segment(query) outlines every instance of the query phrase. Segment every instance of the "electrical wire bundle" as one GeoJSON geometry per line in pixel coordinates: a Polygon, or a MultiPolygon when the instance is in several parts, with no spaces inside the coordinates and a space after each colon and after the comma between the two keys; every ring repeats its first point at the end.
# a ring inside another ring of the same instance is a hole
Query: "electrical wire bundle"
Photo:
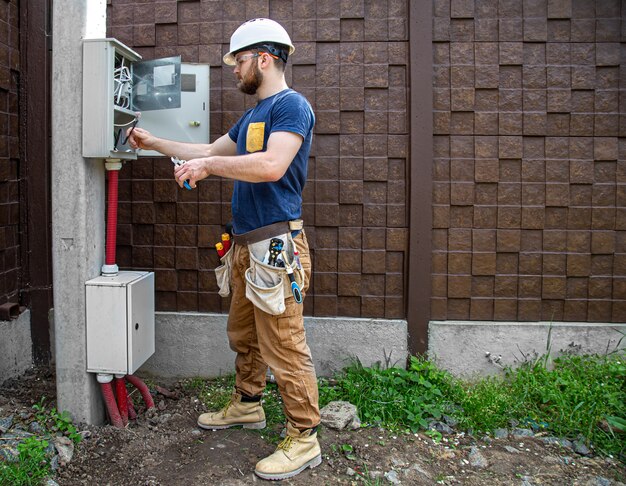
{"type": "Polygon", "coordinates": [[[130,109],[131,104],[132,82],[132,78],[129,67],[124,65],[124,59],[122,58],[119,67],[114,69],[114,102],[116,106],[127,109],[130,109]]]}

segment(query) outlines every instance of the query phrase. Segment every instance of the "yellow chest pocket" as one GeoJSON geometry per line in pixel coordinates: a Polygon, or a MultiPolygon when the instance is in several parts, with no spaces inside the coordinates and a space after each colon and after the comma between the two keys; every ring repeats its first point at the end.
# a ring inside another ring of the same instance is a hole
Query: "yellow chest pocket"
{"type": "Polygon", "coordinates": [[[246,150],[251,153],[259,151],[263,149],[264,139],[264,134],[265,122],[257,122],[249,124],[247,132],[246,145],[246,150]]]}

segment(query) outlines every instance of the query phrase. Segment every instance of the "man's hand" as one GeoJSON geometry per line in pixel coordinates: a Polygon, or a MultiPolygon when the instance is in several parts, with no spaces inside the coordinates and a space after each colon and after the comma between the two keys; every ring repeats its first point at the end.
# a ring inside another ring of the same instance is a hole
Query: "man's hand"
{"type": "Polygon", "coordinates": [[[153,136],[150,132],[144,129],[137,127],[133,128],[129,128],[126,133],[126,136],[129,137],[129,143],[131,147],[136,150],[137,149],[153,150],[157,137],[153,136]]]}
{"type": "Polygon", "coordinates": [[[174,174],[176,181],[182,189],[184,186],[185,181],[187,181],[192,189],[197,187],[196,186],[197,181],[201,180],[209,176],[210,174],[208,167],[209,158],[196,158],[188,161],[174,168],[174,174]]]}

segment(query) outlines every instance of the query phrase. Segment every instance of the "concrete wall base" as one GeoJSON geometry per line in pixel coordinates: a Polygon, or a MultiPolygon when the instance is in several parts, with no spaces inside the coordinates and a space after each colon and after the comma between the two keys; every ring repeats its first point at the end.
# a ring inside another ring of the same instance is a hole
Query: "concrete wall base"
{"type": "MultiPolygon", "coordinates": [[[[234,372],[235,355],[229,348],[226,332],[227,315],[216,314],[156,312],[156,331],[155,354],[138,370],[140,375],[171,379],[190,377],[212,377],[234,372]]],[[[321,318],[305,317],[305,324],[308,343],[312,353],[318,376],[328,376],[343,368],[356,358],[366,367],[380,361],[383,365],[397,363],[403,367],[407,356],[407,322],[402,320],[332,318],[321,318]]]]}
{"type": "Polygon", "coordinates": [[[20,314],[19,318],[9,321],[0,321],[0,383],[4,382],[5,380],[19,376],[24,373],[27,369],[33,366],[32,344],[31,333],[31,318],[30,311],[26,310],[20,314]]]}
{"type": "Polygon", "coordinates": [[[455,375],[469,378],[479,375],[491,375],[501,373],[504,366],[514,366],[548,353],[554,357],[565,353],[586,354],[602,354],[613,351],[617,348],[626,349],[626,338],[620,340],[626,333],[626,324],[580,323],[521,322],[431,321],[429,325],[429,336],[428,355],[440,366],[455,375]]]}

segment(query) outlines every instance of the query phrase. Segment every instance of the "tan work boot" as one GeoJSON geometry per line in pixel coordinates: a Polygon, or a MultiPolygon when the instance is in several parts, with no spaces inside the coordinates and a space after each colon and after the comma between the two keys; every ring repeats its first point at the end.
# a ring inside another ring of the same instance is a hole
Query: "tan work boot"
{"type": "Polygon", "coordinates": [[[310,430],[311,429],[301,432],[289,423],[287,429],[287,435],[284,440],[280,443],[274,453],[258,462],[255,469],[255,474],[263,479],[272,480],[282,480],[297,475],[308,467],[313,468],[321,464],[321,449],[317,439],[317,433],[310,430]]]}
{"type": "Polygon", "coordinates": [[[235,426],[242,426],[249,429],[263,429],[266,425],[265,414],[260,402],[241,402],[242,395],[236,392],[234,392],[228,404],[221,411],[201,414],[197,422],[200,427],[206,429],[223,429],[235,426]]]}

